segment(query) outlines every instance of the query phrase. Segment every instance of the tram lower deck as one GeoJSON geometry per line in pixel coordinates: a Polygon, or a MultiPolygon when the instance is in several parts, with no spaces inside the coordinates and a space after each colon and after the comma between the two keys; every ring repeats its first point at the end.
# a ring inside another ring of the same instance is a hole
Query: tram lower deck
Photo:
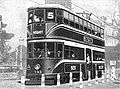
{"type": "MultiPolygon", "coordinates": [[[[41,84],[42,73],[40,72],[43,71],[45,69],[44,74],[45,78],[45,84],[48,85],[56,85],[57,83],[57,74],[60,74],[60,83],[62,84],[71,82],[70,81],[70,73],[72,73],[72,81],[75,82],[79,81],[80,79],[80,70],[82,73],[82,80],[84,81],[88,81],[88,79],[95,79],[97,75],[98,78],[101,78],[102,76],[102,74],[104,70],[102,67],[104,67],[104,64],[102,63],[87,64],[85,63],[79,62],[81,63],[75,62],[68,62],[62,63],[55,68],[54,66],[53,69],[50,69],[49,66],[46,71],[46,69],[45,66],[50,64],[54,61],[52,60],[45,60],[47,61],[43,64],[42,62],[41,66],[41,70],[39,69],[40,70],[35,70],[37,69],[37,65],[36,64],[36,69],[31,70],[31,71],[31,74],[29,71],[27,74],[27,78],[30,79],[31,82],[30,82],[29,81],[25,83],[27,84],[31,83],[30,84],[30,85],[35,84],[35,85],[37,84],[41,84]],[[47,73],[47,70],[48,70],[52,70],[50,74],[49,72],[47,73]],[[32,72],[34,72],[36,73],[32,73],[32,72]],[[46,63],[48,64],[45,64],[46,63]]],[[[38,61],[41,63],[39,59],[37,60],[35,60],[34,63],[32,62],[31,61],[32,66],[30,67],[34,66],[34,65],[35,61],[38,63],[38,61]]],[[[43,61],[42,59],[41,61],[43,61]]],[[[56,61],[58,61],[57,59],[56,61]]]]}

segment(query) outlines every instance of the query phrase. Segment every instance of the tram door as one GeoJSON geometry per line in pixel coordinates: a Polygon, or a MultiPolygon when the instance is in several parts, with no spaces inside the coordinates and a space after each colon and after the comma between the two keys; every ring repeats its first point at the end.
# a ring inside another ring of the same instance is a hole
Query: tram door
{"type": "Polygon", "coordinates": [[[88,77],[90,77],[91,79],[92,75],[91,77],[92,71],[92,62],[91,53],[91,49],[86,48],[86,69],[88,77]],[[90,71],[90,76],[89,74],[90,71]]]}

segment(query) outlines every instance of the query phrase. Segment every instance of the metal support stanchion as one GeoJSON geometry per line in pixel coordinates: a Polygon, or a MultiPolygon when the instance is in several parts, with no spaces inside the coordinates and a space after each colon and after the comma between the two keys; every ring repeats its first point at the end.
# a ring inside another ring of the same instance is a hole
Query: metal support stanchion
{"type": "Polygon", "coordinates": [[[95,82],[95,84],[98,84],[98,71],[96,70],[95,82]]]}
{"type": "Polygon", "coordinates": [[[41,79],[41,87],[44,87],[45,85],[45,76],[46,75],[42,74],[41,79]]]}
{"type": "Polygon", "coordinates": [[[70,84],[74,83],[73,82],[72,77],[72,72],[70,72],[70,84]]]}
{"type": "Polygon", "coordinates": [[[102,83],[105,83],[104,71],[103,69],[102,72],[102,83]]]}
{"type": "Polygon", "coordinates": [[[82,71],[80,71],[80,86],[78,87],[83,88],[83,82],[82,75],[82,71]]]}
{"type": "Polygon", "coordinates": [[[91,78],[90,74],[91,76],[90,71],[88,71],[88,86],[91,86],[91,81],[90,81],[91,79],[90,76],[91,78]]]}
{"type": "Polygon", "coordinates": [[[57,86],[60,86],[60,74],[58,72],[57,77],[57,86]]]}
{"type": "Polygon", "coordinates": [[[71,71],[70,73],[70,83],[69,81],[70,86],[69,89],[72,89],[73,87],[72,83],[73,84],[72,74],[73,75],[71,71]]]}
{"type": "Polygon", "coordinates": [[[21,84],[25,84],[25,76],[21,76],[21,84]]]}

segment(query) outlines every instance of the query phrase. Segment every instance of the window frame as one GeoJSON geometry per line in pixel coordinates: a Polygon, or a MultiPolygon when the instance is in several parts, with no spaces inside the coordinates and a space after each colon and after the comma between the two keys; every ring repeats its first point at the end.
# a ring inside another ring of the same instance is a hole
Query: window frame
{"type": "Polygon", "coordinates": [[[70,13],[69,14],[69,20],[75,22],[74,19],[74,14],[70,13]]]}
{"type": "Polygon", "coordinates": [[[28,24],[30,24],[34,22],[34,10],[30,10],[29,12],[28,10],[28,24]],[[32,21],[30,23],[29,21],[30,15],[29,17],[30,13],[31,11],[32,13],[32,17],[31,15],[32,21]]]}
{"type": "Polygon", "coordinates": [[[83,23],[85,28],[86,27],[87,29],[88,25],[88,21],[84,20],[83,23]]]}
{"type": "Polygon", "coordinates": [[[83,19],[79,17],[79,24],[83,26],[83,19]]]}
{"type": "Polygon", "coordinates": [[[33,18],[33,22],[37,23],[44,22],[45,22],[45,9],[36,9],[35,8],[33,18]],[[41,10],[42,11],[43,10],[43,21],[40,21],[36,22],[35,19],[34,15],[35,17],[35,11],[37,10],[41,10]]]}
{"type": "Polygon", "coordinates": [[[75,18],[75,23],[79,23],[79,17],[77,16],[73,17],[75,18]]]}
{"type": "Polygon", "coordinates": [[[64,10],[63,12],[63,16],[65,19],[69,19],[69,12],[64,10]]]}

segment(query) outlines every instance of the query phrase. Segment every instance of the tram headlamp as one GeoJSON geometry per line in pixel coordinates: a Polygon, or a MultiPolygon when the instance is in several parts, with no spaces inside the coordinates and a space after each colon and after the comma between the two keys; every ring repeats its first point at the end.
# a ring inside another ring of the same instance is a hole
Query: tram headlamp
{"type": "Polygon", "coordinates": [[[35,70],[39,70],[41,66],[39,65],[41,64],[37,64],[34,66],[35,70]]]}

